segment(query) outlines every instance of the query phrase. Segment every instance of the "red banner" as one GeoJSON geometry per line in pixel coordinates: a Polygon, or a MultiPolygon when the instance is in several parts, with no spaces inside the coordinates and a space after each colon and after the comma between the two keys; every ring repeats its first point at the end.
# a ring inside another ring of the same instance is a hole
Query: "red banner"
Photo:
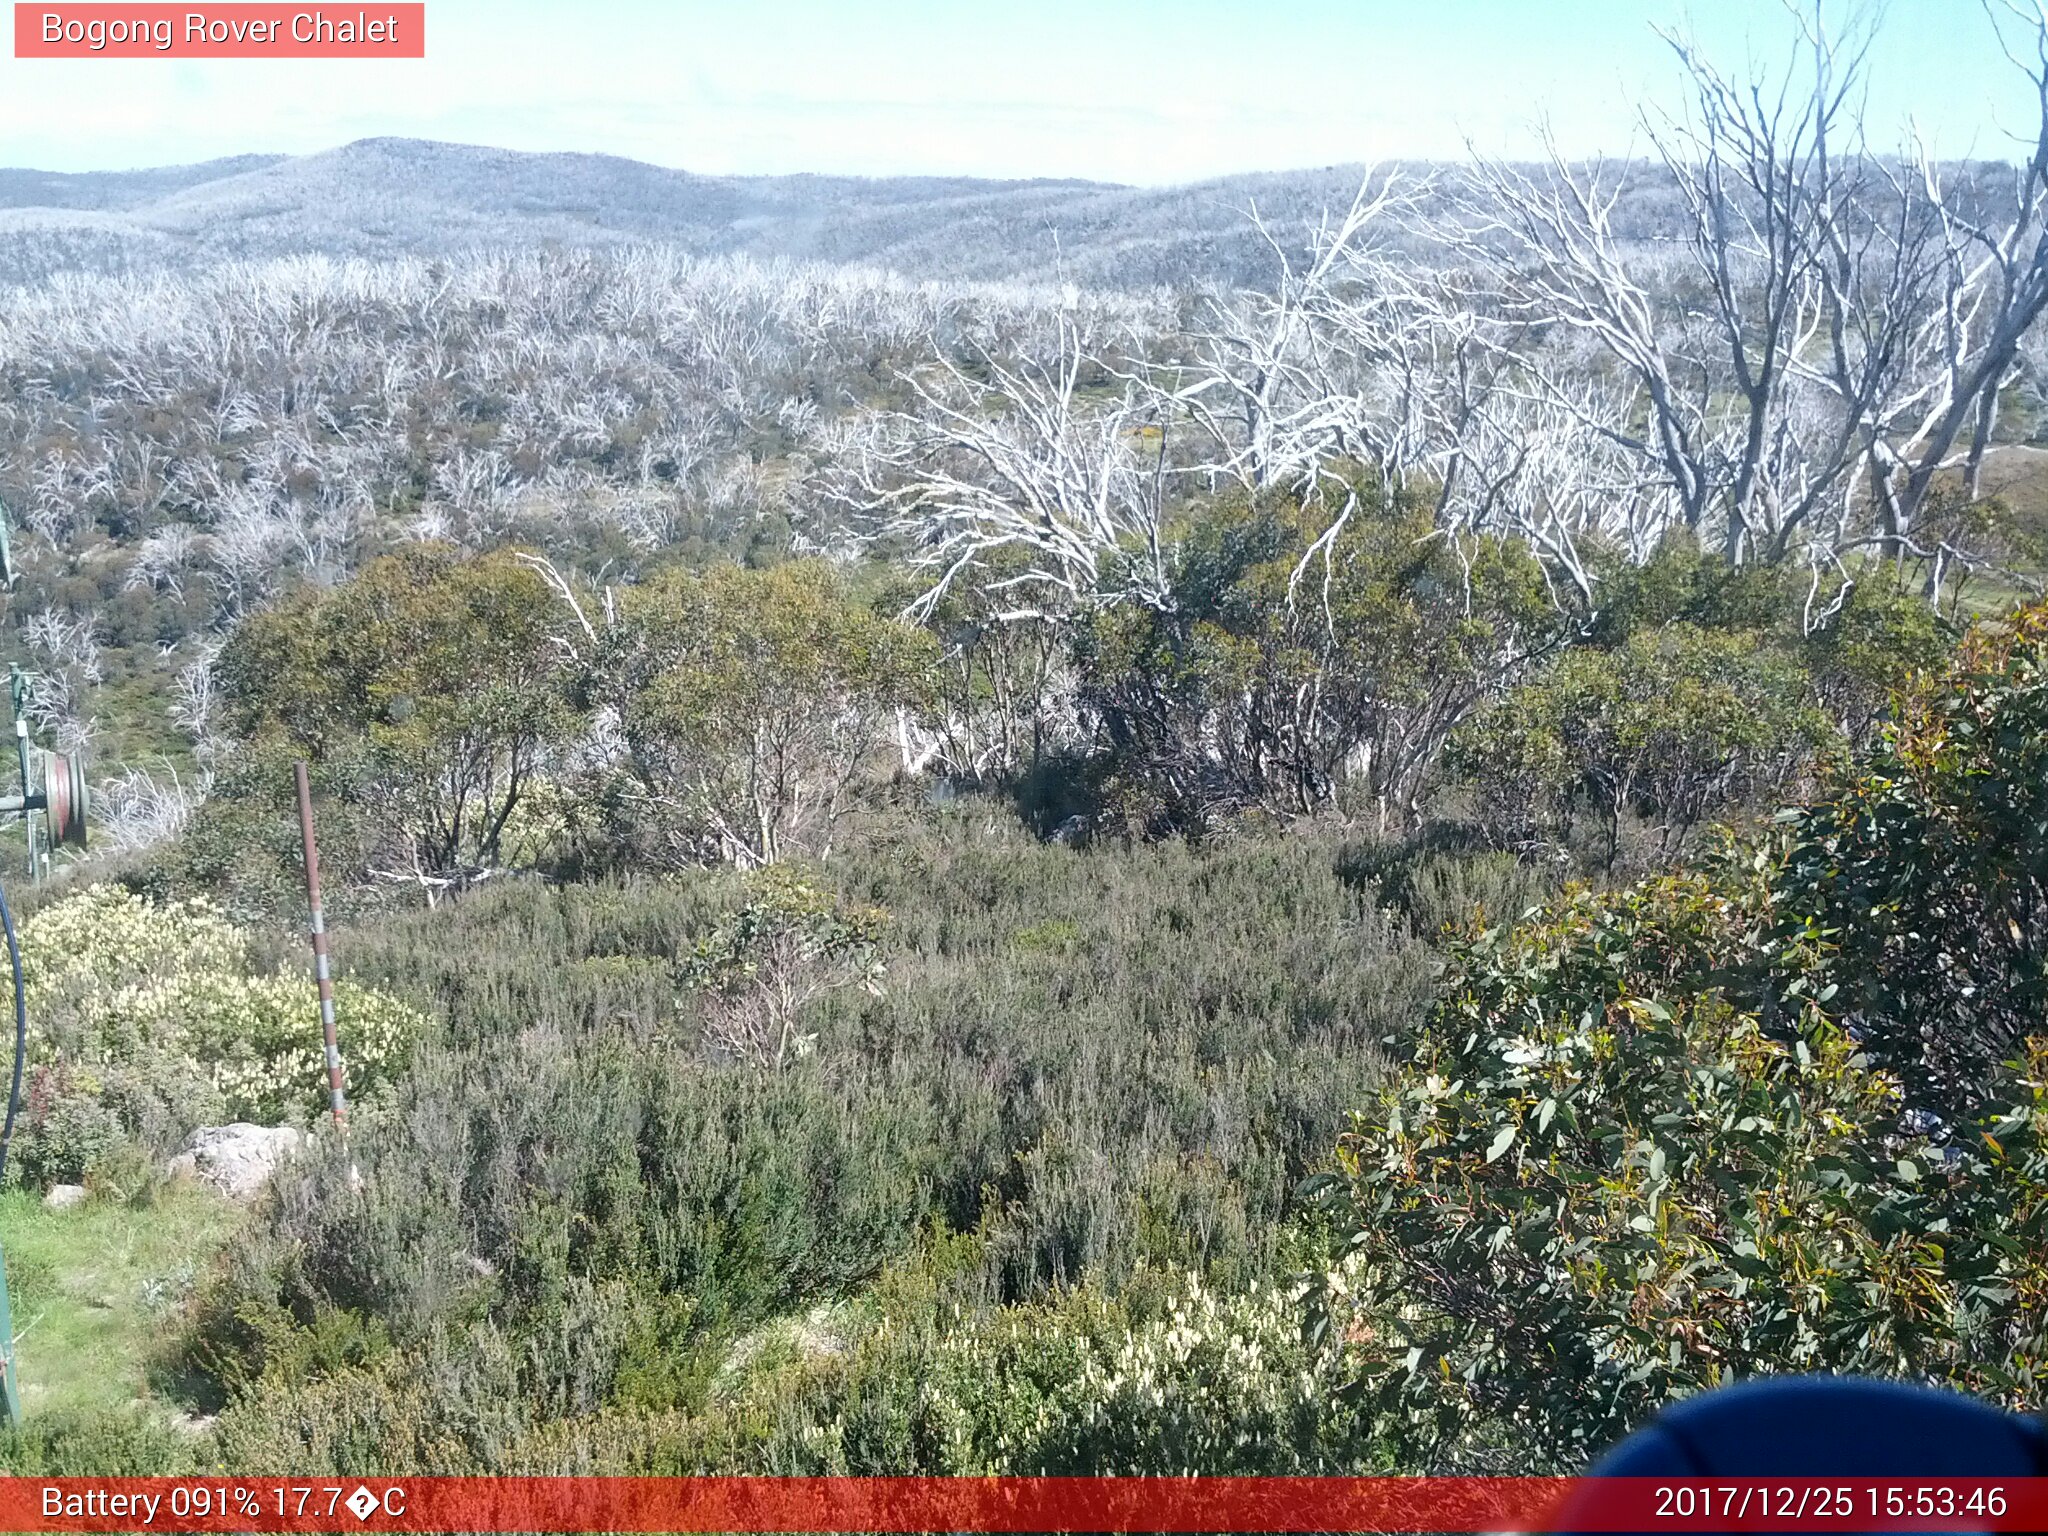
{"type": "Polygon", "coordinates": [[[377,3],[356,7],[249,3],[180,5],[158,4],[16,4],[14,8],[14,50],[16,58],[424,58],[424,3],[377,3]]]}
{"type": "Polygon", "coordinates": [[[983,1532],[1590,1531],[2012,1531],[2048,1529],[2048,1479],[1795,1479],[1229,1478],[441,1478],[41,1479],[0,1477],[0,1531],[358,1532],[983,1532]]]}

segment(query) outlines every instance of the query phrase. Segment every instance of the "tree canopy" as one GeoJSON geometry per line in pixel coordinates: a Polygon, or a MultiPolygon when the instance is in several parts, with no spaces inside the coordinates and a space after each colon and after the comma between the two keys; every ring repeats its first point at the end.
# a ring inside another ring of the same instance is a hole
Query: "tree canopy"
{"type": "Polygon", "coordinates": [[[399,866],[426,880],[453,880],[499,863],[508,827],[544,767],[548,750],[565,739],[575,722],[550,636],[556,618],[552,591],[515,550],[469,557],[446,545],[421,545],[378,559],[337,588],[307,589],[249,618],[223,647],[219,668],[228,729],[248,742],[283,746],[326,766],[363,759],[369,771],[354,776],[396,843],[399,866]]]}
{"type": "Polygon", "coordinates": [[[1493,1434],[1570,1466],[1675,1395],[1762,1370],[1795,1368],[1938,1377],[2016,1405],[2038,1401],[2048,1344],[2048,1032],[2043,1010],[2048,606],[1978,627],[1952,668],[1925,686],[1869,762],[1750,842],[1733,844],[1699,870],[1567,897],[1524,922],[1471,934],[1451,957],[1442,1003],[1413,1035],[1390,1041],[1408,1060],[1383,1101],[1365,1109],[1340,1154],[1345,1229],[1384,1331],[1366,1379],[1416,1455],[1469,1457],[1493,1434]]]}

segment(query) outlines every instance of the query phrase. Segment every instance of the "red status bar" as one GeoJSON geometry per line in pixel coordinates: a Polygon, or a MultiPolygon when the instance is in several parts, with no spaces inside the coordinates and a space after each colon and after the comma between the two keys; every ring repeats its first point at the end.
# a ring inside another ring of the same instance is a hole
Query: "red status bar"
{"type": "Polygon", "coordinates": [[[436,1478],[46,1479],[0,1477],[0,1531],[551,1532],[928,1532],[1639,1531],[2012,1531],[2048,1529],[2048,1479],[1861,1479],[1625,1478],[1598,1480],[1487,1478],[436,1478]]]}

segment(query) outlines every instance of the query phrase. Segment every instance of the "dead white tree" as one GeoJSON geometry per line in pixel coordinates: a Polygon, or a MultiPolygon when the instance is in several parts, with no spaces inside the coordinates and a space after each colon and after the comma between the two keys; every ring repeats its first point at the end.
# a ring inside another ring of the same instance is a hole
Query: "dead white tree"
{"type": "Polygon", "coordinates": [[[1681,37],[1667,36],[1689,85],[1683,113],[1643,116],[1660,179],[1676,197],[1682,235],[1678,263],[1618,227],[1623,193],[1647,186],[1642,167],[1573,166],[1546,140],[1546,162],[1533,172],[1481,157],[1453,248],[1497,281],[1499,316],[1540,339],[1519,353],[1528,385],[1653,472],[1669,522],[1716,541],[1727,559],[1780,558],[1799,546],[1818,564],[1872,540],[1905,549],[1917,516],[1946,471],[1960,468],[1970,492],[1994,423],[1997,395],[2048,298],[2048,13],[1997,0],[2001,43],[2028,80],[2040,110],[2038,137],[1998,203],[1948,186],[1928,160],[1906,177],[1869,149],[1860,117],[1869,34],[1830,38],[1817,6],[1804,16],[1791,63],[1741,80],[1725,75],[1681,37]],[[1623,422],[1579,410],[1587,392],[1544,332],[1584,335],[1640,399],[1640,411],[1623,422]],[[2029,36],[2023,49],[2008,36],[2015,19],[2029,36]]]}
{"type": "Polygon", "coordinates": [[[189,784],[167,758],[155,769],[131,764],[119,775],[95,785],[91,800],[91,814],[101,836],[116,852],[137,852],[168,843],[181,832],[205,798],[210,780],[203,771],[189,784]]]}
{"type": "Polygon", "coordinates": [[[1518,378],[1512,359],[1482,357],[1473,366],[1494,375],[1474,384],[1466,408],[1459,414],[1450,470],[1445,479],[1437,517],[1443,529],[1520,539],[1537,555],[1559,605],[1583,613],[1597,606],[1592,550],[1600,545],[1638,560],[1648,557],[1665,525],[1662,487],[1618,441],[1639,414],[1639,396],[1610,375],[1589,374],[1570,381],[1571,396],[1529,387],[1518,378]]]}
{"type": "Polygon", "coordinates": [[[1023,620],[1126,597],[1159,607],[1169,602],[1168,553],[1163,525],[1169,419],[1143,389],[1111,377],[1085,350],[1078,321],[1061,318],[1053,361],[1009,363],[977,349],[970,369],[941,352],[936,363],[907,379],[919,409],[886,417],[865,438],[833,494],[867,520],[872,538],[903,548],[911,564],[932,577],[909,614],[925,617],[961,582],[1004,596],[998,620],[1023,620]],[[1100,400],[1086,399],[1083,380],[1093,376],[1100,400]]]}
{"type": "Polygon", "coordinates": [[[1992,197],[1945,174],[1924,151],[1919,157],[1919,183],[1938,230],[1938,307],[1925,328],[1934,340],[1934,386],[1925,392],[1926,407],[1895,444],[1880,432],[1873,443],[1879,473],[1874,477],[1890,538],[1906,537],[1945,472],[1959,471],[1964,495],[1975,498],[1996,424],[2001,391],[2019,367],[2022,348],[2048,306],[2048,7],[2014,0],[1985,0],[1984,8],[2006,57],[2027,82],[2034,115],[2031,142],[2023,141],[2023,156],[1992,197]]]}
{"type": "Polygon", "coordinates": [[[1190,469],[1212,480],[1232,480],[1253,491],[1284,484],[1312,487],[1334,461],[1369,467],[1394,484],[1442,449],[1444,422],[1434,411],[1445,346],[1457,329],[1430,274],[1388,253],[1381,237],[1411,219],[1430,184],[1369,170],[1344,215],[1323,221],[1310,235],[1307,262],[1300,267],[1253,207],[1248,215],[1274,255],[1271,288],[1209,298],[1204,318],[1184,338],[1190,357],[1153,371],[1152,377],[1197,429],[1208,450],[1190,469]]]}

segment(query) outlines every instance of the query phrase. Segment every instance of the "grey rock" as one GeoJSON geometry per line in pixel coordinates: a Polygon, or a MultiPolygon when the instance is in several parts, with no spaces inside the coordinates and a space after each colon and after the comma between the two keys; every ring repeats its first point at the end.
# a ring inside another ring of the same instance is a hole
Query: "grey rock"
{"type": "Polygon", "coordinates": [[[84,1186],[76,1184],[58,1184],[50,1188],[44,1196],[43,1205],[52,1210],[69,1209],[83,1204],[87,1198],[87,1191],[84,1186]]]}
{"type": "Polygon", "coordinates": [[[196,1177],[235,1199],[249,1201],[262,1191],[276,1171],[303,1144],[303,1134],[292,1126],[268,1127],[238,1122],[227,1126],[203,1127],[194,1132],[188,1149],[169,1163],[171,1174],[196,1177]]]}

